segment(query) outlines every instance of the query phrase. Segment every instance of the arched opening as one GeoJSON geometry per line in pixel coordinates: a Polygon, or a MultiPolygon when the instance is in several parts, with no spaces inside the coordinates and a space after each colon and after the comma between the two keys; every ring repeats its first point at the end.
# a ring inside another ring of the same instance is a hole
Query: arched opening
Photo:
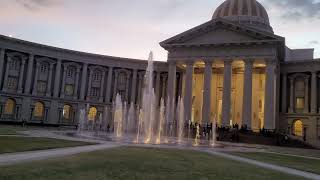
{"type": "Polygon", "coordinates": [[[42,118],[44,115],[44,104],[40,102],[36,102],[34,107],[33,116],[38,118],[42,118]]]}
{"type": "Polygon", "coordinates": [[[4,114],[9,115],[13,115],[14,113],[16,104],[14,100],[12,99],[7,99],[6,104],[5,102],[4,114]]]}
{"type": "Polygon", "coordinates": [[[72,107],[69,105],[64,105],[63,110],[63,118],[66,120],[70,120],[71,119],[72,107]]]}
{"type": "Polygon", "coordinates": [[[293,134],[296,136],[302,137],[303,135],[303,124],[301,120],[296,120],[293,125],[293,134]]]}
{"type": "Polygon", "coordinates": [[[97,109],[94,107],[90,107],[88,115],[88,120],[90,121],[94,121],[96,118],[97,113],[97,109]]]}

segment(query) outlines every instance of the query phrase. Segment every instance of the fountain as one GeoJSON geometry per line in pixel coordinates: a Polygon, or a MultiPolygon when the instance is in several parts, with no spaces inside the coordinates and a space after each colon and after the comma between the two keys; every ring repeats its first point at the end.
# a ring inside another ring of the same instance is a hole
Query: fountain
{"type": "Polygon", "coordinates": [[[122,137],[123,127],[123,104],[121,99],[121,95],[119,94],[116,95],[116,100],[114,104],[114,126],[115,130],[114,131],[116,137],[118,138],[122,137]]]}
{"type": "Polygon", "coordinates": [[[157,101],[160,97],[156,97],[153,85],[154,74],[153,73],[153,55],[151,51],[148,60],[148,64],[144,78],[141,102],[137,108],[133,102],[129,104],[125,101],[123,101],[121,94],[117,93],[112,106],[106,106],[104,110],[104,114],[99,113],[98,119],[91,121],[88,120],[88,116],[90,105],[86,103],[86,108],[81,109],[79,113],[79,122],[77,134],[81,136],[104,138],[114,141],[154,144],[174,144],[199,146],[200,145],[210,145],[216,148],[216,121],[214,117],[212,124],[212,140],[210,141],[208,129],[209,126],[203,126],[199,122],[193,127],[190,118],[186,123],[183,97],[179,97],[176,104],[170,102],[167,96],[167,101],[162,97],[160,101],[160,107],[157,101]],[[176,107],[175,116],[175,121],[169,121],[169,115],[172,111],[173,107],[176,107]],[[113,122],[107,122],[109,118],[113,120],[113,122]],[[110,135],[110,129],[114,132],[110,135]],[[203,129],[205,129],[207,133],[203,133],[203,129]],[[112,115],[110,112],[112,109],[112,115]]]}
{"type": "Polygon", "coordinates": [[[161,144],[161,137],[163,133],[164,123],[163,125],[165,118],[165,108],[164,101],[162,98],[160,104],[159,117],[159,121],[158,130],[156,144],[161,144]]]}

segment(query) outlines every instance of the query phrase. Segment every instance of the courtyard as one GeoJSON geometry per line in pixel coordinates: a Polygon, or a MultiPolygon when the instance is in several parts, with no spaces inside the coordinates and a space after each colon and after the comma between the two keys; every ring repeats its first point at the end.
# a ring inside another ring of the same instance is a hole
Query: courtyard
{"type": "Polygon", "coordinates": [[[78,137],[72,137],[65,135],[74,130],[48,128],[40,129],[36,127],[23,128],[16,126],[5,126],[1,125],[0,130],[2,134],[0,137],[0,164],[1,170],[0,175],[0,179],[7,180],[33,179],[37,180],[48,179],[66,179],[70,180],[77,179],[108,179],[112,180],[139,179],[156,179],[191,179],[259,179],[316,179],[320,177],[319,164],[320,166],[319,151],[312,149],[297,149],[259,145],[221,143],[224,145],[216,148],[141,144],[133,144],[121,142],[113,142],[101,140],[95,140],[78,137]]]}

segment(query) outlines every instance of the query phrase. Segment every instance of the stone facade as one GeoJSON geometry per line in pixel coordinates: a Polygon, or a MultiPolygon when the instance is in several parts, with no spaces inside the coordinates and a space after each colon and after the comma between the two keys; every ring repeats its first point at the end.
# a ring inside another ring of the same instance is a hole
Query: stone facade
{"type": "MultiPolygon", "coordinates": [[[[274,34],[266,12],[262,5],[254,0],[248,1],[241,0],[237,3],[233,0],[226,0],[215,12],[212,20],[160,43],[168,52],[168,62],[155,62],[154,85],[158,103],[162,97],[166,102],[167,121],[175,122],[175,109],[179,95],[183,98],[185,114],[185,121],[208,123],[215,119],[219,126],[228,126],[234,124],[245,125],[253,131],[258,131],[263,128],[269,130],[283,130],[294,137],[308,142],[320,146],[320,87],[319,83],[320,71],[320,59],[313,59],[313,49],[292,50],[286,47],[285,39],[274,34]]],[[[144,76],[147,62],[142,60],[105,56],[79,52],[56,48],[6,37],[0,36],[0,121],[39,123],[54,125],[77,125],[79,110],[89,105],[90,111],[88,115],[90,120],[95,120],[102,114],[112,126],[112,104],[118,92],[126,103],[139,106],[141,102],[144,76]]]]}
{"type": "MultiPolygon", "coordinates": [[[[51,125],[77,125],[79,110],[89,104],[97,110],[96,117],[97,119],[101,113],[104,116],[111,113],[104,109],[112,110],[112,103],[117,93],[121,94],[122,97],[128,104],[133,103],[138,106],[140,102],[142,84],[147,62],[142,60],[130,59],[90,54],[51,47],[1,36],[0,39],[0,103],[1,121],[26,121],[30,123],[41,123],[51,125]],[[70,112],[64,112],[64,108],[66,105],[70,106],[70,112]],[[9,102],[13,103],[13,112],[8,105],[9,102]],[[39,108],[40,114],[35,114],[35,108],[39,108]],[[64,113],[68,113],[68,116],[64,116],[64,113]]],[[[158,87],[155,91],[163,97],[166,96],[166,88],[159,88],[166,84],[167,71],[168,67],[165,62],[155,62],[155,81],[158,87]]]]}

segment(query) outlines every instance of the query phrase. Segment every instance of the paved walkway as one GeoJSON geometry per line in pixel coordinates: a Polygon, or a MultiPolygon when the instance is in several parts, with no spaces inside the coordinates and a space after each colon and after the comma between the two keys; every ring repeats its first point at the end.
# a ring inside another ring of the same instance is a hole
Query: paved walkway
{"type": "Polygon", "coordinates": [[[45,150],[35,151],[25,152],[15,153],[1,154],[0,157],[0,165],[11,165],[20,163],[24,162],[33,161],[44,160],[50,158],[54,158],[67,156],[76,154],[80,153],[89,152],[106,149],[118,147],[121,145],[113,143],[107,143],[109,144],[104,144],[85,146],[66,148],[57,149],[45,150]]]}

